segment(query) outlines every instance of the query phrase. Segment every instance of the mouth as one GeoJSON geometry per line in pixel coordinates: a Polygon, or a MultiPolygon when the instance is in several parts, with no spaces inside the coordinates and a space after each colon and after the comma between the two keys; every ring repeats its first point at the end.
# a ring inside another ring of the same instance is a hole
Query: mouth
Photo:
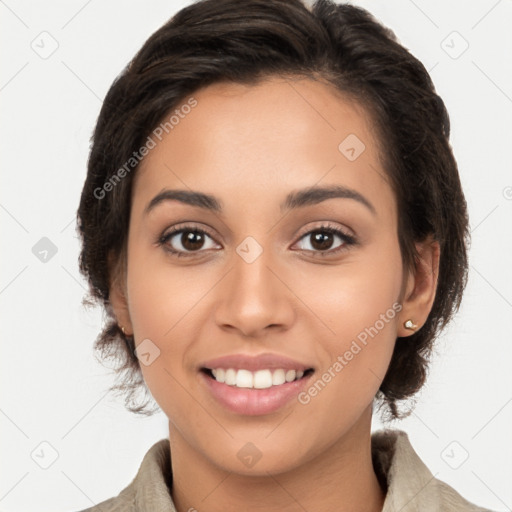
{"type": "Polygon", "coordinates": [[[202,373],[219,383],[238,388],[253,389],[265,389],[278,387],[297,381],[308,378],[313,372],[314,368],[300,369],[286,369],[282,368],[272,369],[262,369],[255,371],[251,371],[247,369],[223,368],[201,368],[202,373]]]}
{"type": "Polygon", "coordinates": [[[292,407],[300,392],[305,388],[315,369],[307,363],[296,360],[282,354],[266,352],[257,355],[244,353],[226,355],[201,362],[197,368],[203,388],[208,397],[225,410],[238,415],[251,416],[271,414],[279,411],[286,407],[292,407]]]}
{"type": "Polygon", "coordinates": [[[253,417],[267,415],[281,411],[285,408],[297,406],[297,398],[301,391],[306,387],[314,372],[313,368],[296,369],[272,368],[260,368],[254,371],[243,368],[226,368],[218,367],[212,368],[202,367],[198,373],[200,377],[206,393],[210,397],[227,412],[240,416],[248,416],[253,417]]]}

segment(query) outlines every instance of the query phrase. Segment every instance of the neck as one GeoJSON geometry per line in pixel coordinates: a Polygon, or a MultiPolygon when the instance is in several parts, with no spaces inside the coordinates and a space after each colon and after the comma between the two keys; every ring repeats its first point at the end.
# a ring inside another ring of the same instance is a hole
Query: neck
{"type": "Polygon", "coordinates": [[[290,471],[268,476],[250,476],[229,472],[213,464],[190,445],[170,423],[170,444],[173,473],[172,496],[178,512],[236,512],[249,509],[270,512],[303,512],[308,509],[317,512],[360,512],[381,512],[385,496],[373,468],[371,453],[371,407],[370,406],[350,431],[322,453],[305,464],[290,471]]]}

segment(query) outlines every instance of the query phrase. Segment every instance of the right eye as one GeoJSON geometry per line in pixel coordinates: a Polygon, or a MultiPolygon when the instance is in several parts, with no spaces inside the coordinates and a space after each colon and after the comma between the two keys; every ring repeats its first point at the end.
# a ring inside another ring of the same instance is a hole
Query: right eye
{"type": "Polygon", "coordinates": [[[162,235],[159,239],[159,244],[163,246],[165,250],[179,257],[183,256],[188,257],[193,255],[193,253],[198,253],[202,249],[214,249],[216,243],[210,235],[205,231],[198,227],[183,227],[173,228],[162,235]],[[209,246],[204,248],[205,244],[209,246]]]}

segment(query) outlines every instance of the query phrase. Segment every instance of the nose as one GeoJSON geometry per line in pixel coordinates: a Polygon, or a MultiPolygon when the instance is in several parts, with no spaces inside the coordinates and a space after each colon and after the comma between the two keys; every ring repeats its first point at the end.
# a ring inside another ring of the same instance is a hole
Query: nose
{"type": "Polygon", "coordinates": [[[265,250],[253,261],[244,258],[235,252],[231,269],[222,281],[221,286],[217,287],[217,306],[215,310],[215,320],[218,326],[225,330],[235,330],[247,337],[260,338],[266,335],[270,328],[281,330],[288,330],[294,321],[295,310],[293,306],[294,295],[289,286],[289,272],[272,257],[270,250],[265,250]]]}

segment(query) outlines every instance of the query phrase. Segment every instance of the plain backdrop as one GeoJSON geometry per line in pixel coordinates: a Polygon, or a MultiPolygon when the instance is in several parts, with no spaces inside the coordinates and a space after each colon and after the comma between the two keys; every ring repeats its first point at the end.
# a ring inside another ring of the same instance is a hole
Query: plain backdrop
{"type": "MultiPolygon", "coordinates": [[[[126,412],[122,400],[106,393],[114,377],[94,359],[92,345],[102,323],[101,310],[86,311],[80,304],[86,290],[77,265],[79,247],[75,229],[75,215],[86,171],[89,139],[103,99],[113,80],[146,39],[187,2],[170,1],[82,0],[31,2],[24,0],[0,0],[0,45],[1,157],[0,220],[2,231],[0,293],[2,331],[0,427],[1,435],[0,511],[78,511],[119,493],[135,475],[144,454],[154,442],[168,435],[166,417],[161,413],[147,419],[126,412]]],[[[512,510],[512,343],[510,329],[512,314],[512,151],[512,2],[508,0],[451,1],[403,0],[353,2],[366,8],[396,33],[402,43],[425,64],[450,113],[452,130],[451,137],[469,207],[472,233],[469,282],[461,311],[438,343],[429,379],[410,418],[390,425],[408,432],[413,446],[435,476],[447,482],[470,501],[499,511],[512,510]]],[[[373,430],[382,427],[376,416],[373,430]]]]}

